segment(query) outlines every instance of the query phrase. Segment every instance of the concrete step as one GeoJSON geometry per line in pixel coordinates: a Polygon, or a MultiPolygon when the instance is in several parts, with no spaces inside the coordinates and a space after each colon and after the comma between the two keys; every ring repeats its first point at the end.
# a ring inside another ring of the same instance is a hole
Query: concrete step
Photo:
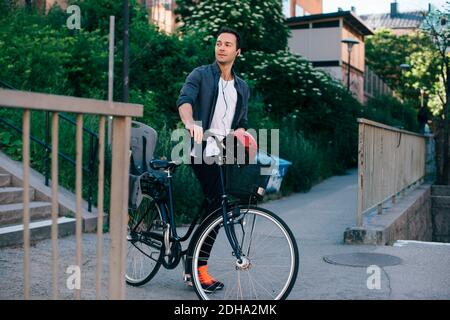
{"type": "Polygon", "coordinates": [[[450,198],[450,186],[438,185],[433,185],[432,187],[431,194],[434,196],[449,196],[450,198]]]}
{"type": "Polygon", "coordinates": [[[448,196],[433,196],[431,197],[432,201],[432,206],[433,210],[436,209],[441,208],[445,208],[449,210],[450,212],[450,197],[448,196]]]}
{"type": "MultiPolygon", "coordinates": [[[[17,225],[13,225],[2,227],[0,227],[0,247],[10,246],[23,244],[23,227],[22,223],[17,225]]],[[[50,218],[45,220],[35,221],[30,223],[30,242],[40,240],[47,239],[51,237],[51,228],[52,222],[50,218]]],[[[58,220],[58,236],[60,237],[70,235],[75,233],[75,219],[71,218],[64,217],[60,217],[58,220]]]]}
{"type": "MultiPolygon", "coordinates": [[[[9,204],[0,205],[0,226],[11,224],[20,223],[23,221],[23,203],[15,203],[9,204]]],[[[29,203],[30,219],[32,221],[49,218],[51,217],[51,203],[45,202],[35,201],[29,203]]]]}
{"type": "Polygon", "coordinates": [[[0,187],[5,187],[10,186],[11,182],[11,176],[10,174],[0,173],[0,187]]]}
{"type": "MultiPolygon", "coordinates": [[[[23,202],[23,188],[19,187],[4,187],[0,188],[0,204],[6,204],[19,203],[23,202]]],[[[31,202],[34,198],[34,189],[30,187],[29,192],[30,200],[31,202]]]]}

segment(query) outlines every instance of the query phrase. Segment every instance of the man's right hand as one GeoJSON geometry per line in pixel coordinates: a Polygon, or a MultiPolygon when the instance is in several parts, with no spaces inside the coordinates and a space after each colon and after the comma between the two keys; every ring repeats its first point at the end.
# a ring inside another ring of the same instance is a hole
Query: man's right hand
{"type": "Polygon", "coordinates": [[[179,111],[180,117],[182,121],[185,125],[186,129],[189,130],[191,137],[193,137],[195,142],[197,143],[201,143],[203,139],[203,130],[202,126],[196,125],[193,119],[193,116],[192,105],[188,103],[184,103],[179,107],[179,111]]]}
{"type": "Polygon", "coordinates": [[[195,142],[199,144],[202,142],[203,138],[203,128],[193,123],[186,125],[186,129],[188,129],[190,133],[191,137],[193,137],[195,142]]]}

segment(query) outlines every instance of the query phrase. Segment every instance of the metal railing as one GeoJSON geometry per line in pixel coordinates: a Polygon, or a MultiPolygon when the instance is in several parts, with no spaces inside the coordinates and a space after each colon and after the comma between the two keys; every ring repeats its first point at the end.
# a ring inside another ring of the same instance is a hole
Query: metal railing
{"type": "Polygon", "coordinates": [[[363,214],[377,207],[378,214],[382,214],[382,206],[384,202],[389,200],[395,203],[398,194],[403,194],[408,187],[424,181],[426,160],[426,137],[415,133],[399,129],[365,119],[358,119],[359,127],[358,170],[358,193],[357,226],[363,227],[363,214]]]}
{"type": "Polygon", "coordinates": [[[364,78],[364,93],[366,97],[375,97],[383,95],[393,95],[393,92],[385,82],[376,74],[366,65],[365,69],[364,78]]]}
{"type": "MultiPolygon", "coordinates": [[[[29,178],[30,156],[30,115],[32,110],[47,111],[52,112],[52,154],[51,158],[52,218],[51,234],[52,248],[52,269],[53,298],[57,299],[59,294],[58,290],[57,273],[58,260],[57,249],[58,225],[58,129],[60,112],[76,113],[76,231],[76,264],[80,269],[81,275],[82,261],[81,241],[82,225],[81,215],[82,173],[82,154],[83,150],[82,138],[83,114],[94,114],[99,116],[99,139],[98,156],[99,160],[98,175],[97,267],[96,278],[96,295],[99,300],[101,293],[103,245],[103,216],[105,147],[104,143],[106,116],[113,116],[112,127],[112,152],[110,202],[110,230],[109,281],[108,298],[113,299],[123,299],[125,294],[125,263],[128,193],[129,150],[131,121],[131,117],[140,117],[144,114],[142,105],[103,101],[97,100],[11,90],[0,89],[0,106],[23,110],[22,124],[23,154],[23,197],[24,282],[24,299],[30,299],[30,235],[29,178]]],[[[81,299],[81,289],[75,289],[75,299],[81,299]]]]}
{"type": "MultiPolygon", "coordinates": [[[[83,166],[82,168],[89,178],[88,185],[88,195],[87,199],[88,203],[88,211],[92,212],[93,191],[94,175],[95,177],[94,167],[97,160],[96,156],[98,152],[98,135],[90,129],[83,127],[83,133],[86,133],[89,137],[89,152],[88,157],[89,161],[87,166],[83,166]]],[[[45,185],[49,187],[50,170],[49,166],[50,162],[50,155],[52,151],[50,141],[50,112],[47,111],[45,115],[45,141],[42,140],[35,136],[30,135],[31,141],[35,142],[45,150],[45,155],[42,159],[44,171],[45,185]]],[[[0,124],[8,128],[21,135],[23,134],[22,129],[12,122],[0,117],[0,124]]],[[[76,163],[74,159],[62,152],[58,152],[59,157],[76,168],[76,163]]],[[[60,113],[59,118],[75,126],[76,126],[76,121],[65,115],[60,113]]],[[[0,86],[14,90],[18,90],[6,82],[0,80],[0,86]]]]}

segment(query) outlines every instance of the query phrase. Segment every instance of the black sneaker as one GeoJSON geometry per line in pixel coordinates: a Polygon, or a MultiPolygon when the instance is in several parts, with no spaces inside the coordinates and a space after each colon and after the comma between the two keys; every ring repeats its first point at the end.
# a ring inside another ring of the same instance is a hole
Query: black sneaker
{"type": "MultiPolygon", "coordinates": [[[[199,274],[199,278],[203,291],[207,293],[212,293],[216,291],[221,290],[224,288],[224,284],[211,276],[208,273],[207,265],[203,266],[200,266],[198,269],[199,274]]],[[[193,287],[192,279],[190,274],[185,274],[184,279],[185,283],[189,286],[193,287]]]]}

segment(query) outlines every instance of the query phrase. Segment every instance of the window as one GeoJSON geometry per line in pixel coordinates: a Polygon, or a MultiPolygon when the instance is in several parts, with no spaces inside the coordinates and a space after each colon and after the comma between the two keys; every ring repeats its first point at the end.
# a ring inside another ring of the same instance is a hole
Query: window
{"type": "Polygon", "coordinates": [[[339,20],[332,20],[334,21],[329,21],[319,22],[313,23],[313,28],[328,28],[339,27],[339,20]]]}

